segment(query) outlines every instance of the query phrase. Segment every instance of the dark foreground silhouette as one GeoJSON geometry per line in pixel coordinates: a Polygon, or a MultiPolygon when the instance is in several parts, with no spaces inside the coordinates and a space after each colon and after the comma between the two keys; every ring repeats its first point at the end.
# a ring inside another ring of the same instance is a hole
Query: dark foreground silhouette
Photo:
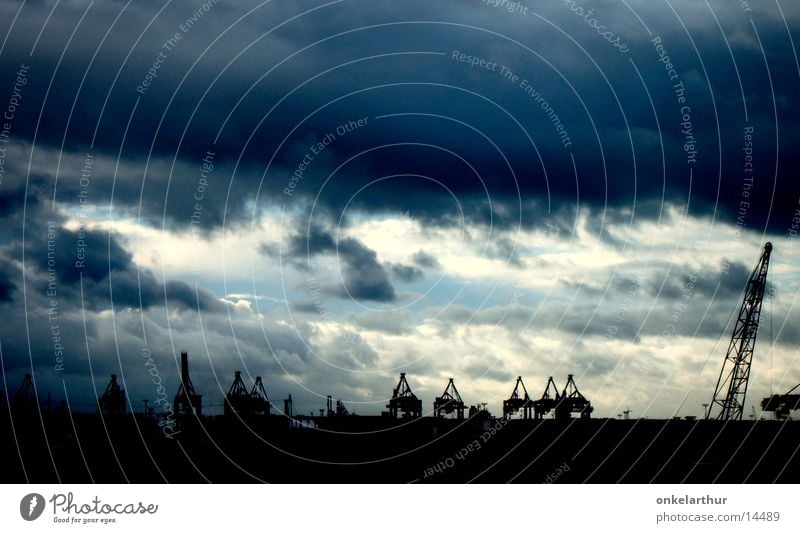
{"type": "Polygon", "coordinates": [[[235,415],[184,419],[165,431],[154,418],[128,414],[114,417],[60,412],[16,414],[0,413],[0,444],[5,463],[0,471],[1,482],[83,482],[190,483],[204,482],[351,483],[461,482],[580,483],[770,482],[795,483],[800,481],[800,422],[792,421],[620,420],[616,419],[504,420],[481,414],[461,421],[426,417],[406,420],[367,416],[323,417],[291,421],[279,414],[242,420],[235,415]]]}

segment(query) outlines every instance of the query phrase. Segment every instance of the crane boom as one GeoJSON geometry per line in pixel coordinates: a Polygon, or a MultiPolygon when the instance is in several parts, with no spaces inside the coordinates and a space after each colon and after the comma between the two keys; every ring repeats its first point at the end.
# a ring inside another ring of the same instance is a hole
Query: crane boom
{"type": "Polygon", "coordinates": [[[758,328],[763,298],[766,285],[766,279],[772,247],[771,243],[767,242],[756,266],[750,276],[722,368],[717,383],[712,403],[705,417],[710,419],[712,411],[718,405],[720,409],[715,418],[722,420],[742,420],[745,398],[748,385],[751,364],[758,328]]]}

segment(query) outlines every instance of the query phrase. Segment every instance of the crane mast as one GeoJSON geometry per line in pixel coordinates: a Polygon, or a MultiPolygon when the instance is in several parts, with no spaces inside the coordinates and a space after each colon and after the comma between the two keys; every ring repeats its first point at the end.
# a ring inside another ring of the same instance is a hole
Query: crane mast
{"type": "Polygon", "coordinates": [[[751,365],[766,284],[766,279],[772,247],[771,243],[767,242],[756,266],[750,276],[722,368],[717,383],[713,399],[706,414],[706,418],[711,418],[712,412],[716,407],[721,408],[714,418],[721,420],[741,420],[742,418],[751,365]]]}

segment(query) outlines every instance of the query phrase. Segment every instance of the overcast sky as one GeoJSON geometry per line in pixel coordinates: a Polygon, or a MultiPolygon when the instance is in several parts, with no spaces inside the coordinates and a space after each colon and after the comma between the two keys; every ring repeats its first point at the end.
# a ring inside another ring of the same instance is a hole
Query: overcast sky
{"type": "Polygon", "coordinates": [[[428,412],[452,376],[467,404],[485,403],[497,415],[518,374],[537,398],[552,374],[560,388],[571,373],[599,416],[615,416],[630,407],[633,416],[699,415],[710,400],[748,275],[768,239],[775,245],[746,409],[772,390],[783,393],[800,380],[797,356],[800,278],[794,234],[800,225],[800,128],[798,124],[800,6],[796,2],[660,1],[322,0],[126,2],[0,2],[0,346],[5,390],[14,393],[26,371],[34,373],[39,392],[87,411],[115,372],[137,411],[158,393],[144,355],[151,354],[170,397],[177,391],[177,354],[189,350],[194,384],[214,414],[238,369],[249,386],[260,375],[275,403],[292,393],[297,412],[318,411],[329,393],[359,414],[379,414],[403,371],[428,412]]]}

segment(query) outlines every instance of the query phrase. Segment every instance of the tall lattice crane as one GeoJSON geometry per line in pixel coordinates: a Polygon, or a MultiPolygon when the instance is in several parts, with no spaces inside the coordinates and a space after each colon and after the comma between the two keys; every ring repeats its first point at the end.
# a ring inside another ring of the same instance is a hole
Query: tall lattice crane
{"type": "Polygon", "coordinates": [[[767,242],[756,266],[750,276],[739,312],[738,317],[718,380],[712,402],[706,414],[706,418],[711,418],[713,410],[718,406],[719,411],[714,418],[721,420],[741,420],[742,418],[751,365],[766,284],[766,280],[772,246],[771,242],[767,242]]]}

